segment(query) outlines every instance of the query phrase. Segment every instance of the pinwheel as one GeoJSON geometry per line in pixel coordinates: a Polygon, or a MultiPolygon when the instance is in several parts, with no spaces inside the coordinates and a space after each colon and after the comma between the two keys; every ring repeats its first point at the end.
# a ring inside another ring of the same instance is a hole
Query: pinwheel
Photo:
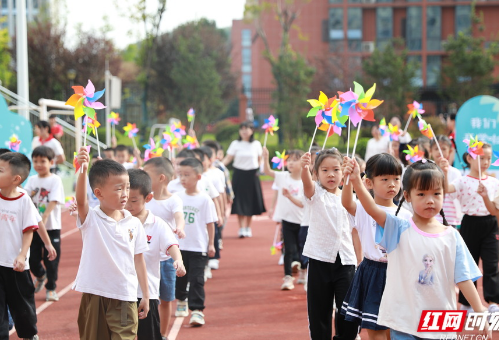
{"type": "Polygon", "coordinates": [[[75,202],[75,198],[72,196],[66,196],[65,199],[65,206],[66,208],[70,208],[75,202]]]}
{"type": "Polygon", "coordinates": [[[330,110],[333,112],[331,120],[332,124],[329,123],[326,114],[326,119],[324,120],[322,125],[318,129],[322,131],[327,131],[327,134],[322,148],[324,151],[327,141],[328,137],[329,137],[335,133],[340,136],[342,131],[342,128],[346,127],[345,123],[348,118],[348,116],[344,116],[342,117],[336,118],[336,112],[335,114],[336,109],[332,109],[334,110],[330,110]]]}
{"type": "Polygon", "coordinates": [[[493,153],[494,157],[498,158],[498,159],[490,165],[494,166],[499,166],[499,152],[495,151],[493,151],[493,153]]]}
{"type": "Polygon", "coordinates": [[[407,132],[408,126],[410,125],[411,119],[415,119],[417,117],[421,122],[421,114],[425,113],[425,111],[422,104],[417,102],[418,101],[413,101],[413,103],[407,105],[408,109],[407,115],[408,114],[410,115],[407,121],[406,125],[404,129],[404,133],[407,132]]]}
{"type": "Polygon", "coordinates": [[[19,152],[21,141],[22,140],[19,140],[17,135],[15,134],[13,134],[9,139],[9,140],[7,143],[9,149],[13,152],[19,152]]]}
{"type": "Polygon", "coordinates": [[[434,136],[433,132],[429,124],[427,124],[422,118],[418,123],[418,127],[421,133],[425,136],[431,139],[431,138],[435,137],[434,136]]]}
{"type": "Polygon", "coordinates": [[[272,158],[273,168],[276,169],[284,171],[286,161],[289,156],[288,154],[287,156],[284,149],[283,153],[281,153],[278,151],[276,151],[276,156],[275,156],[272,158]]]}
{"type": "Polygon", "coordinates": [[[183,147],[188,149],[189,150],[195,149],[197,146],[197,142],[196,138],[195,138],[191,136],[187,135],[183,140],[183,147]]]}
{"type": "Polygon", "coordinates": [[[88,116],[84,116],[83,122],[84,128],[82,132],[85,132],[89,134],[92,132],[96,137],[98,149],[98,157],[101,157],[100,149],[100,145],[98,135],[98,128],[101,124],[95,119],[92,118],[88,116]]]}
{"type": "Polygon", "coordinates": [[[413,148],[409,145],[407,145],[408,149],[409,150],[404,150],[403,153],[406,153],[406,160],[411,162],[412,163],[416,162],[423,159],[424,155],[424,151],[422,149],[420,152],[418,145],[417,145],[413,148]]]}
{"type": "Polygon", "coordinates": [[[195,118],[195,110],[192,108],[190,108],[187,113],[187,119],[190,124],[190,131],[191,129],[192,131],[195,118]]]}
{"type": "Polygon", "coordinates": [[[307,100],[313,108],[308,112],[307,117],[315,116],[315,121],[316,125],[310,146],[309,151],[310,152],[317,130],[325,118],[329,125],[333,124],[332,118],[333,114],[333,111],[337,110],[339,103],[336,98],[336,96],[329,98],[321,91],[318,100],[312,99],[307,100]]]}
{"type": "Polygon", "coordinates": [[[95,116],[95,109],[102,109],[106,107],[103,104],[96,101],[101,98],[105,91],[105,89],[95,92],[95,88],[92,82],[89,79],[87,85],[84,89],[82,86],[73,86],[75,93],[69,98],[65,104],[74,107],[75,120],[83,116],[83,115],[87,115],[94,119],[95,116]]]}
{"type": "Polygon", "coordinates": [[[115,137],[115,126],[118,125],[121,119],[119,116],[119,113],[111,112],[108,116],[107,121],[111,124],[112,130],[112,136],[115,137]]]}
{"type": "Polygon", "coordinates": [[[401,133],[397,125],[395,125],[395,126],[390,123],[388,124],[389,140],[392,141],[398,141],[401,133]]]}
{"type": "Polygon", "coordinates": [[[174,148],[178,147],[179,138],[178,138],[172,133],[166,130],[163,134],[163,139],[159,142],[163,145],[163,149],[168,149],[169,151],[169,156],[170,160],[171,160],[173,156],[174,148]]]}
{"type": "MultiPolygon", "coordinates": [[[[484,155],[483,148],[482,148],[484,143],[479,141],[477,135],[474,139],[472,135],[469,140],[464,138],[463,142],[467,144],[468,148],[467,147],[467,151],[472,158],[475,159],[478,157],[478,162],[480,165],[480,155],[484,155]]],[[[481,166],[478,166],[479,172],[479,179],[481,182],[481,166]]]]}
{"type": "Polygon", "coordinates": [[[387,130],[388,127],[387,127],[385,118],[381,118],[383,119],[381,120],[379,126],[379,130],[381,134],[381,136],[384,136],[386,134],[387,130]]]}
{"type": "Polygon", "coordinates": [[[281,250],[282,248],[282,242],[277,242],[280,226],[278,223],[276,226],[276,228],[273,243],[270,249],[271,253],[271,255],[275,255],[277,250],[281,250]]]}
{"type": "Polygon", "coordinates": [[[136,126],[136,124],[135,123],[131,124],[132,123],[127,123],[127,124],[123,129],[127,134],[129,139],[130,138],[131,138],[135,149],[137,149],[135,138],[139,130],[136,126]]]}
{"type": "Polygon", "coordinates": [[[150,144],[143,145],[146,150],[145,149],[144,157],[144,161],[146,161],[152,158],[161,157],[164,151],[164,149],[156,145],[155,141],[151,138],[150,139],[150,144]]]}
{"type": "Polygon", "coordinates": [[[180,137],[186,135],[185,128],[186,127],[182,125],[181,122],[175,122],[177,123],[173,123],[170,127],[170,132],[174,134],[176,138],[182,138],[180,137]]]}
{"type": "Polygon", "coordinates": [[[279,120],[277,119],[275,119],[273,115],[269,115],[271,116],[267,119],[265,119],[265,121],[262,127],[265,131],[265,134],[264,147],[266,147],[266,145],[268,134],[269,132],[273,137],[273,133],[279,129],[278,124],[279,120]]]}
{"type": "MultiPolygon", "coordinates": [[[[82,171],[80,172],[83,172],[83,169],[79,163],[77,159],[78,152],[74,152],[73,165],[73,166],[75,169],[75,173],[77,173],[80,168],[81,168],[82,171]]],[[[89,145],[87,146],[85,146],[87,150],[87,152],[90,152],[91,146],[89,145]]]]}

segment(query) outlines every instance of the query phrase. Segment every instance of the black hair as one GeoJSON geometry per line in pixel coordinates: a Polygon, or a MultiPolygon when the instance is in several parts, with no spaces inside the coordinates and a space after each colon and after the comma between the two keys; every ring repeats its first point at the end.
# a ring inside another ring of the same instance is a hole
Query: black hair
{"type": "Polygon", "coordinates": [[[34,157],[39,157],[46,158],[50,161],[51,161],[55,158],[55,154],[54,152],[51,148],[44,146],[39,146],[35,148],[32,153],[32,159],[36,158],[34,157]]]}
{"type": "MultiPolygon", "coordinates": [[[[254,123],[250,121],[245,121],[240,124],[239,130],[243,128],[250,128],[253,132],[249,139],[249,141],[250,143],[254,141],[254,129],[255,131],[254,123]]],[[[241,141],[242,141],[242,136],[241,138],[240,134],[238,140],[241,141]]]]}
{"type": "Polygon", "coordinates": [[[202,149],[198,148],[192,150],[194,153],[196,158],[197,158],[201,160],[201,163],[204,159],[204,157],[206,154],[202,149]]]}
{"type": "Polygon", "coordinates": [[[58,117],[54,114],[50,114],[48,118],[50,119],[54,119],[58,117]]]}
{"type": "Polygon", "coordinates": [[[152,192],[152,188],[151,179],[149,175],[144,170],[138,169],[128,169],[128,172],[130,184],[130,189],[139,190],[140,193],[144,198],[152,192]]]}
{"type": "Polygon", "coordinates": [[[195,158],[196,155],[193,150],[186,149],[183,149],[177,154],[176,158],[195,158]]]}
{"type": "Polygon", "coordinates": [[[450,148],[452,149],[454,145],[450,138],[444,135],[439,135],[434,138],[431,139],[430,146],[432,149],[434,145],[435,147],[437,140],[439,144],[440,145],[445,144],[450,148]]]}
{"type": "Polygon", "coordinates": [[[41,129],[48,129],[48,133],[51,134],[51,129],[50,125],[47,121],[41,120],[39,121],[35,124],[35,125],[39,127],[41,129]]]}
{"type": "Polygon", "coordinates": [[[367,178],[372,179],[376,177],[384,175],[402,176],[402,166],[395,157],[387,153],[380,153],[382,154],[377,154],[369,158],[366,163],[366,168],[365,173],[367,178]]]}
{"type": "Polygon", "coordinates": [[[190,167],[199,175],[203,173],[203,167],[202,162],[195,158],[186,158],[178,165],[182,166],[186,166],[190,167]]]}
{"type": "MultiPolygon", "coordinates": [[[[435,162],[427,159],[420,160],[410,165],[405,171],[403,178],[402,185],[405,191],[409,194],[412,189],[416,188],[419,190],[428,190],[440,186],[444,188],[445,175],[441,169],[437,166],[435,162]]],[[[440,215],[442,216],[443,224],[447,226],[449,225],[446,219],[443,209],[440,209],[440,215]]],[[[397,216],[402,205],[405,200],[405,195],[400,201],[395,214],[397,216]]]]}
{"type": "Polygon", "coordinates": [[[13,152],[9,149],[5,148],[0,148],[0,155],[1,155],[8,152],[13,152]]]}
{"type": "Polygon", "coordinates": [[[310,151],[311,155],[316,154],[322,150],[322,148],[316,145],[314,145],[312,146],[310,151]]]}
{"type": "Polygon", "coordinates": [[[161,174],[165,175],[170,181],[172,179],[174,175],[174,171],[173,166],[170,160],[164,157],[155,157],[148,160],[144,163],[144,166],[149,165],[154,167],[158,174],[161,174]]]}
{"type": "Polygon", "coordinates": [[[97,187],[103,185],[106,180],[111,176],[119,176],[124,174],[128,174],[124,166],[117,162],[113,160],[108,159],[104,159],[97,162],[90,168],[89,175],[89,182],[93,191],[97,187]]]}
{"type": "MultiPolygon", "coordinates": [[[[465,153],[464,151],[462,158],[466,165],[465,169],[466,168],[470,168],[470,164],[467,159],[468,158],[466,157],[470,155],[468,151],[466,151],[465,153]]],[[[491,144],[487,143],[483,143],[482,148],[492,148],[491,144]]]]}
{"type": "MultiPolygon", "coordinates": [[[[424,140],[419,138],[414,140],[413,140],[407,144],[404,145],[408,145],[412,147],[418,146],[419,151],[423,151],[425,153],[424,154],[423,158],[428,159],[429,159],[429,153],[427,149],[425,148],[423,144],[424,140]]],[[[410,165],[409,164],[408,160],[406,158],[406,154],[404,153],[400,153],[400,158],[405,167],[406,166],[410,165]]],[[[407,148],[403,150],[407,150],[409,148],[407,148]]]]}
{"type": "Polygon", "coordinates": [[[13,174],[21,176],[21,184],[28,177],[31,167],[31,163],[29,159],[25,155],[18,152],[8,152],[0,155],[0,160],[7,162],[9,165],[13,174]]]}
{"type": "Polygon", "coordinates": [[[208,158],[209,159],[211,159],[213,155],[213,151],[210,147],[206,146],[201,146],[199,149],[203,151],[208,158]]]}
{"type": "Polygon", "coordinates": [[[317,155],[314,165],[314,170],[315,174],[318,174],[321,163],[327,158],[331,157],[337,159],[340,163],[341,166],[343,160],[341,155],[339,151],[335,148],[332,149],[328,149],[320,151],[317,155]]]}
{"type": "Polygon", "coordinates": [[[219,143],[213,140],[207,140],[202,143],[204,147],[205,146],[211,148],[214,152],[215,153],[219,150],[220,146],[219,143]]]}
{"type": "Polygon", "coordinates": [[[109,147],[105,149],[104,148],[104,152],[108,151],[108,152],[110,151],[114,154],[112,155],[116,155],[116,150],[113,148],[109,147]]]}
{"type": "Polygon", "coordinates": [[[303,156],[304,152],[302,150],[296,149],[294,150],[289,150],[287,154],[290,157],[292,157],[299,160],[303,156]]]}
{"type": "Polygon", "coordinates": [[[118,152],[126,151],[130,153],[130,151],[128,147],[128,146],[121,144],[119,145],[117,145],[115,149],[115,155],[118,152]]]}

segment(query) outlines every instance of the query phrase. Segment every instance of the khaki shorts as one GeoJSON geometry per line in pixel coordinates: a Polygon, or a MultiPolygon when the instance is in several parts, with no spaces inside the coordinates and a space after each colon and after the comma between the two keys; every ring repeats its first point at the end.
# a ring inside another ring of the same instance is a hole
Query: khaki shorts
{"type": "Polygon", "coordinates": [[[137,337],[138,323],[138,311],[136,301],[130,302],[107,298],[93,294],[83,293],[79,310],[78,320],[78,324],[80,339],[87,340],[133,340],[137,337]]]}

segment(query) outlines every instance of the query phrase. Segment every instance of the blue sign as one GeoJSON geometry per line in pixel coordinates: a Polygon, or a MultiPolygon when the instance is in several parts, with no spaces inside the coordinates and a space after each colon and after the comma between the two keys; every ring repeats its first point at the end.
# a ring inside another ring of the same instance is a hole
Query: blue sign
{"type": "MultiPolygon", "coordinates": [[[[471,136],[477,136],[480,141],[490,144],[495,151],[499,151],[499,99],[492,96],[484,95],[472,98],[464,103],[459,110],[456,116],[456,136],[455,140],[459,157],[462,157],[463,153],[466,152],[467,147],[463,140],[467,139],[471,136]]],[[[490,170],[499,170],[499,167],[491,166],[490,170]]],[[[493,157],[492,162],[496,159],[493,157]]]]}

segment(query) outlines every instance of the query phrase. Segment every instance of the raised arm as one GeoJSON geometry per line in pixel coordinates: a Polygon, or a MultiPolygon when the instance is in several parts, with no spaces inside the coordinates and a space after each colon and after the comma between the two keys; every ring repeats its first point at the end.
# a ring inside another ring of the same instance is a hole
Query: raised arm
{"type": "MultiPolygon", "coordinates": [[[[356,212],[356,208],[357,206],[353,198],[353,188],[351,180],[348,185],[344,184],[341,197],[343,206],[348,212],[350,214],[355,217],[356,212]]],[[[343,172],[346,165],[350,162],[350,158],[346,157],[344,157],[343,162],[343,172]]]]}
{"type": "Polygon", "coordinates": [[[364,186],[361,179],[359,166],[355,159],[348,162],[345,166],[344,171],[344,175],[346,178],[350,174],[350,182],[351,182],[359,200],[366,211],[381,227],[384,227],[386,219],[386,212],[379,208],[370,194],[364,186]]]}
{"type": "Polygon", "coordinates": [[[78,215],[81,223],[83,224],[87,216],[89,207],[88,205],[87,188],[87,172],[89,161],[89,155],[87,151],[86,147],[81,147],[77,157],[78,162],[83,170],[84,171],[79,173],[76,185],[76,199],[77,203],[78,215]]]}
{"type": "Polygon", "coordinates": [[[312,198],[315,192],[315,186],[313,182],[312,176],[309,170],[311,166],[311,155],[309,151],[302,156],[301,161],[302,170],[301,175],[302,180],[304,188],[304,193],[305,197],[309,199],[312,198]]]}
{"type": "Polygon", "coordinates": [[[275,172],[272,170],[271,170],[269,162],[269,153],[267,148],[265,147],[263,147],[262,155],[263,161],[263,168],[265,175],[275,178],[275,172]]]}
{"type": "Polygon", "coordinates": [[[450,194],[456,192],[456,189],[454,185],[449,183],[448,179],[448,175],[449,167],[450,167],[449,163],[446,159],[442,157],[439,162],[440,167],[444,173],[444,178],[445,176],[444,183],[444,190],[445,194],[450,194]]]}

